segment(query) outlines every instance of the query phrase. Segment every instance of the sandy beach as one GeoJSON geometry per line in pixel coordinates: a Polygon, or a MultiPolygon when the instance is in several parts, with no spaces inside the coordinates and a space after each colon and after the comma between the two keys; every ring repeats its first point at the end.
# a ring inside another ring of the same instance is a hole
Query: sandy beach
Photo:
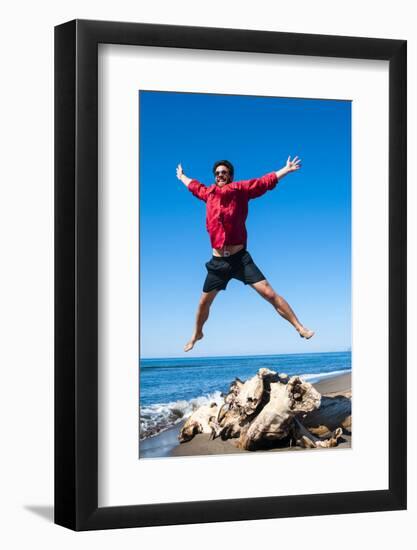
{"type": "MultiPolygon", "coordinates": [[[[250,452],[238,448],[234,445],[235,440],[228,440],[224,441],[219,438],[210,441],[208,434],[198,434],[190,441],[180,444],[177,437],[183,423],[179,423],[178,425],[155,436],[140,442],[140,458],[170,457],[229,454],[250,452]]],[[[351,374],[349,373],[327,378],[314,385],[323,396],[332,397],[338,396],[351,397],[351,374]]],[[[351,437],[350,433],[344,433],[337,447],[335,448],[349,448],[351,445],[351,437]]],[[[257,452],[269,452],[303,450],[299,447],[280,447],[257,452]]]]}

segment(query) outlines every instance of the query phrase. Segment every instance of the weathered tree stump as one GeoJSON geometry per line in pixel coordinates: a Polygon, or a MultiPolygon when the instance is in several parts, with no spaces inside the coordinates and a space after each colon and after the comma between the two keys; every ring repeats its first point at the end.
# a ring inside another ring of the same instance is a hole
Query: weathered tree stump
{"type": "Polygon", "coordinates": [[[290,440],[294,444],[306,448],[329,447],[336,446],[344,430],[350,430],[351,414],[351,403],[349,398],[342,396],[324,397],[309,383],[297,376],[290,377],[268,369],[260,369],[256,375],[244,382],[238,379],[233,381],[221,407],[214,403],[200,407],[186,421],[179,435],[180,442],[190,441],[197,433],[210,433],[212,438],[220,437],[224,439],[236,438],[238,447],[248,450],[255,450],[271,444],[290,440]]]}

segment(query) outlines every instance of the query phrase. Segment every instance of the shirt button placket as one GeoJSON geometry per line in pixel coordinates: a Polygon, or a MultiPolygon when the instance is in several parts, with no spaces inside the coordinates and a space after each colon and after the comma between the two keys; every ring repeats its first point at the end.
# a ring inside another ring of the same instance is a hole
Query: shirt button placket
{"type": "Polygon", "coordinates": [[[225,234],[224,223],[224,219],[222,209],[220,209],[219,217],[218,218],[220,223],[222,227],[222,243],[221,248],[223,248],[225,241],[225,234]]]}

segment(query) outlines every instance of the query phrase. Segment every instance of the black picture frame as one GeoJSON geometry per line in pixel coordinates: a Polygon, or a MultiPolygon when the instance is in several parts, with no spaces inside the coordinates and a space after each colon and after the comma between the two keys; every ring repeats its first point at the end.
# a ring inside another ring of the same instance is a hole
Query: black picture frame
{"type": "Polygon", "coordinates": [[[406,176],[406,40],[397,40],[242,30],[80,20],[74,20],[55,27],[55,523],[74,530],[86,530],[334,514],[378,511],[406,509],[406,176]],[[389,424],[389,488],[385,490],[172,503],[109,507],[98,507],[98,208],[98,44],[118,44],[345,58],[387,60],[389,64],[389,424]]]}

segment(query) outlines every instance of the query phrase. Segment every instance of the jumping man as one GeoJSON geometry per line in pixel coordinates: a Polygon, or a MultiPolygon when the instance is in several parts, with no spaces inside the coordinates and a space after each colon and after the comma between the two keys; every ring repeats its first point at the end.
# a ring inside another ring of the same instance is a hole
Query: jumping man
{"type": "Polygon", "coordinates": [[[210,237],[213,253],[211,260],[206,263],[207,273],[198,307],[194,331],[190,341],[184,346],[184,351],[190,351],[196,342],[203,338],[202,328],[208,317],[211,304],[220,290],[225,290],[230,279],[234,278],[252,286],[263,298],[267,300],[282,317],[292,324],[302,338],[310,339],[315,333],[302,325],[286,300],[275,292],[246,249],[247,235],[245,224],[248,212],[248,201],[258,197],[275,188],[279,180],[288,174],[301,168],[301,161],[297,156],[292,160],[288,157],[286,164],[282,169],[267,174],[259,178],[243,181],[233,182],[234,170],[233,165],[227,160],[216,161],[213,168],[215,183],[208,187],[184,174],[181,164],[176,169],[177,177],[196,197],[206,202],[206,226],[210,237]]]}

